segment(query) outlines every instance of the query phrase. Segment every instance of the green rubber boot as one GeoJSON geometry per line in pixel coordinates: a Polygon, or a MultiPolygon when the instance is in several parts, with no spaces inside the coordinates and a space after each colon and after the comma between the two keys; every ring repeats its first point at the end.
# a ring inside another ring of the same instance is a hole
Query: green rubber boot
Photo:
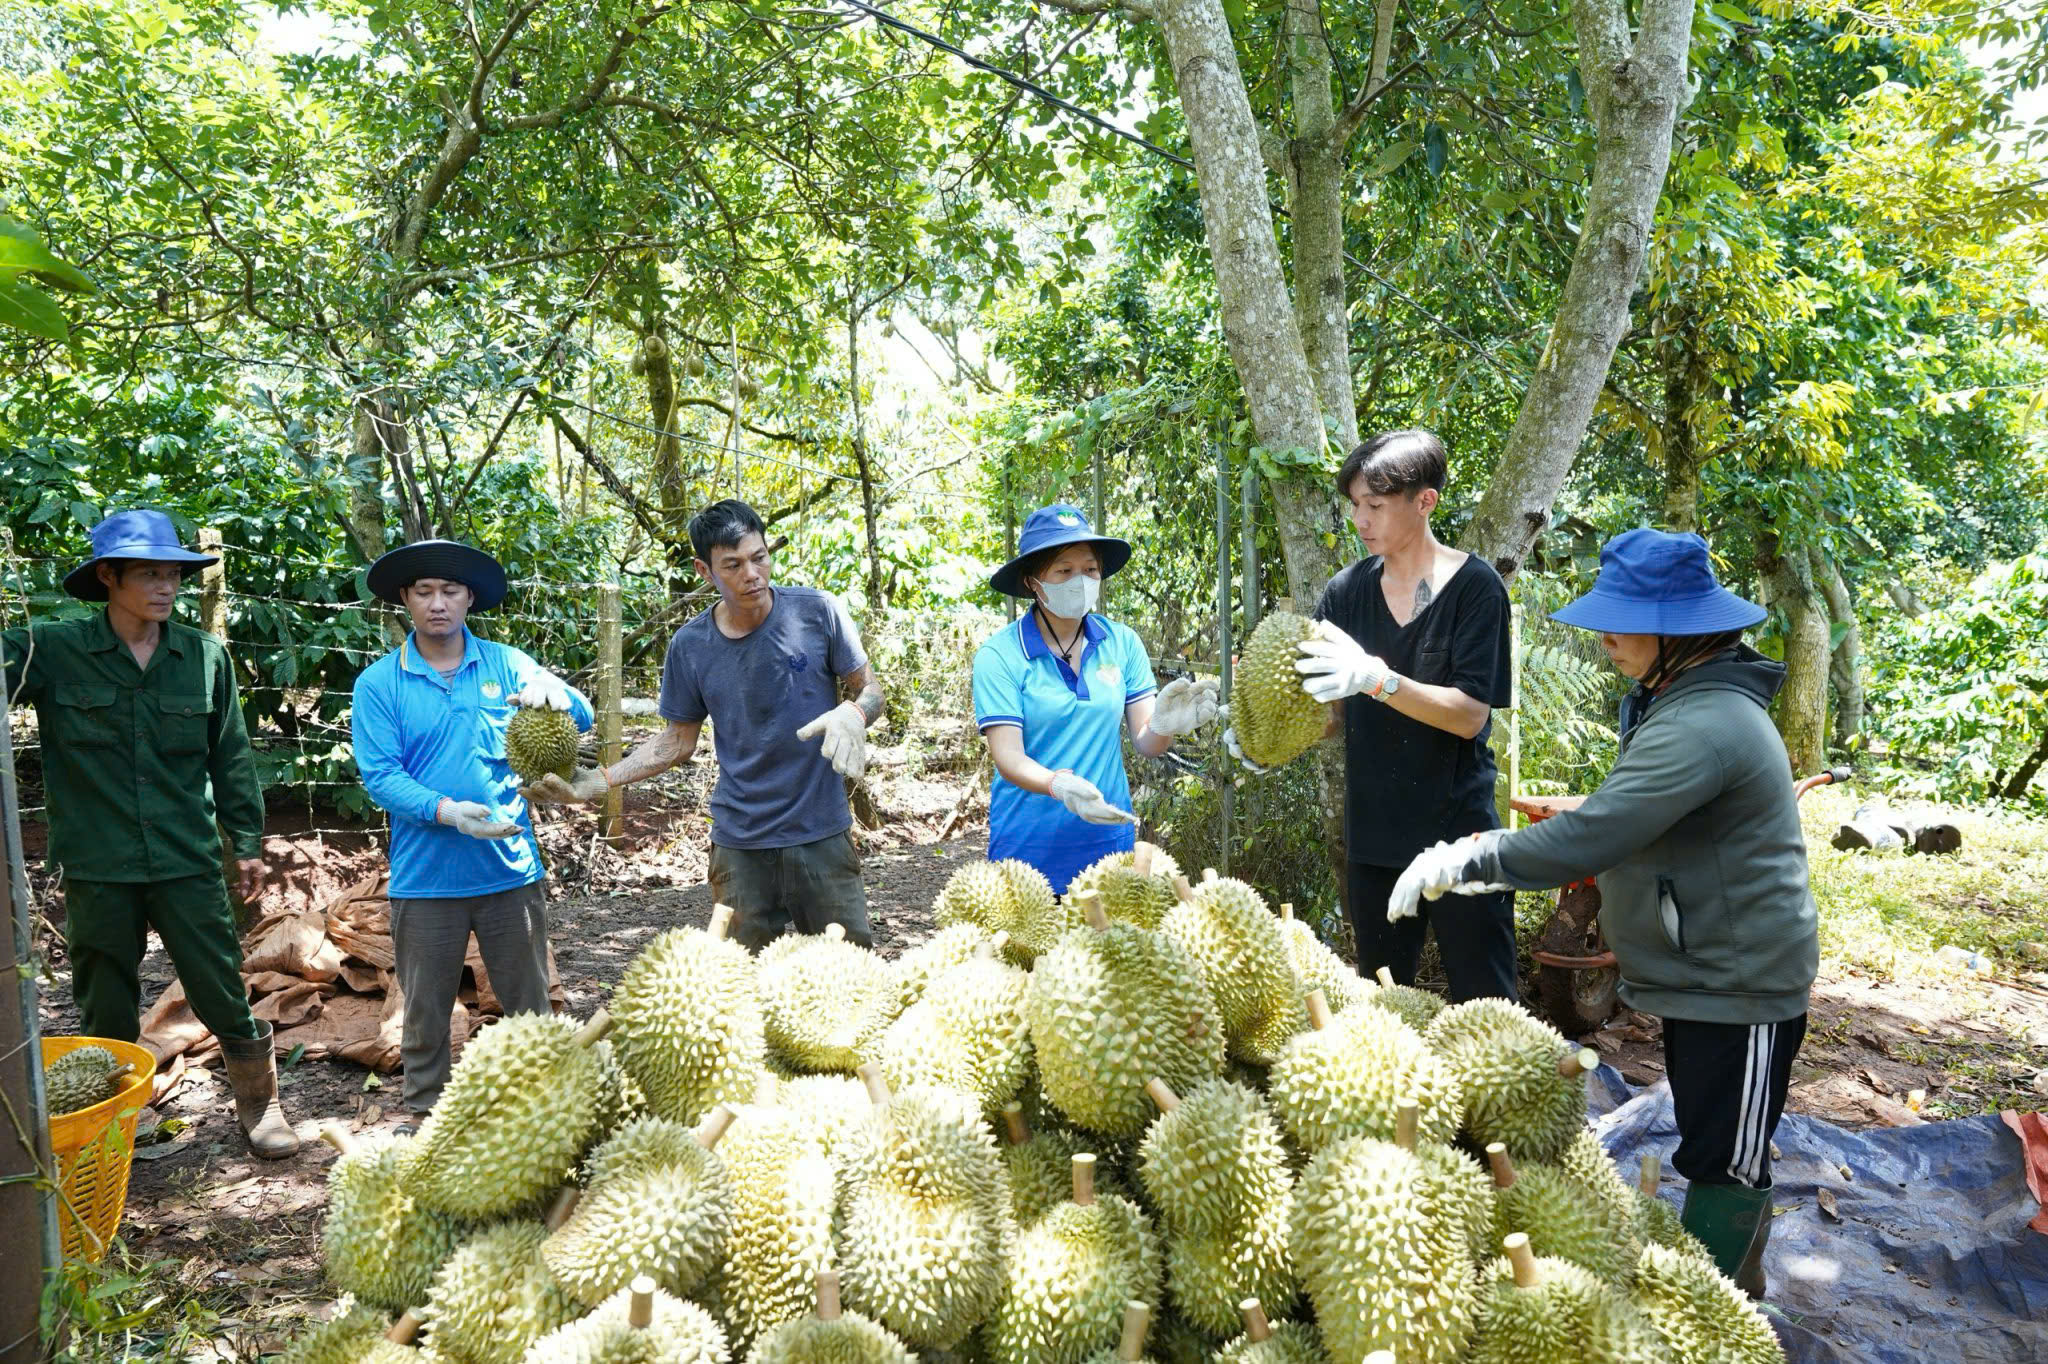
{"type": "Polygon", "coordinates": [[[1752,1189],[1738,1184],[1690,1184],[1681,1216],[1681,1224],[1708,1249],[1718,1269],[1756,1299],[1762,1296],[1761,1250],[1768,1237],[1773,1188],[1752,1189]]]}

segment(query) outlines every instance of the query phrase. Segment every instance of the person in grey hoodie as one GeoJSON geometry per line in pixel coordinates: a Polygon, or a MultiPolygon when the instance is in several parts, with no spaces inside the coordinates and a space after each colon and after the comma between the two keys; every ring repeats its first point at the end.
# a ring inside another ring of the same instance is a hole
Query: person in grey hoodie
{"type": "Polygon", "coordinates": [[[1666,1064],[1680,1140],[1673,1164],[1689,1181],[1682,1221],[1745,1292],[1763,1297],[1762,1257],[1771,1221],[1770,1147],[1806,1024],[1809,991],[1818,967],[1817,918],[1787,752],[1765,709],[1783,683],[1785,669],[1741,643],[1741,633],[1767,613],[1717,584],[1701,537],[1636,529],[1607,543],[1594,589],[1553,615],[1563,623],[1594,630],[1617,669],[1638,683],[1620,707],[1620,754],[1606,782],[1577,809],[1513,832],[1490,831],[1425,850],[1402,875],[1389,900],[1390,921],[1416,913],[1420,899],[1501,887],[1543,890],[1596,874],[1602,898],[1601,927],[1618,963],[1623,1002],[1662,1018],[1666,1064]]]}

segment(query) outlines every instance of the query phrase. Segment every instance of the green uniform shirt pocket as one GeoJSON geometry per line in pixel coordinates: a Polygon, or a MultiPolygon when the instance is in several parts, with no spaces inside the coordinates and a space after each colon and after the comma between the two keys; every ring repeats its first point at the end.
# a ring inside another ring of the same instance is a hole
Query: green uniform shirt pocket
{"type": "Polygon", "coordinates": [[[103,748],[116,746],[121,739],[115,713],[116,687],[111,684],[59,683],[52,690],[58,713],[59,737],[64,742],[79,747],[103,748]]]}
{"type": "Polygon", "coordinates": [[[186,756],[206,752],[211,705],[210,698],[206,694],[165,693],[154,696],[159,722],[158,742],[160,751],[166,755],[186,756]]]}

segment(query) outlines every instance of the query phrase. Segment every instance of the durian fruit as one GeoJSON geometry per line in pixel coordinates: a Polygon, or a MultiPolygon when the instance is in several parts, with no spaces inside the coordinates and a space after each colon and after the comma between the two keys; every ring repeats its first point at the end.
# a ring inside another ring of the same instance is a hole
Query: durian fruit
{"type": "MultiPolygon", "coordinates": [[[[1073,1156],[1093,1150],[1098,1142],[1061,1126],[1042,1124],[1035,1129],[1027,1122],[1021,1102],[1013,1101],[1002,1107],[1005,1141],[1000,1151],[1007,1171],[1014,1221],[1026,1230],[1069,1199],[1072,1183],[1073,1156]]],[[[1098,1161],[1096,1186],[1097,1193],[1128,1193],[1112,1168],[1103,1168],[1098,1161]]]]}
{"type": "Polygon", "coordinates": [[[507,763],[523,784],[530,785],[551,773],[570,781],[573,777],[579,736],[574,720],[568,712],[541,708],[518,708],[505,727],[504,746],[507,763]]]}
{"type": "Polygon", "coordinates": [[[1639,1312],[1608,1283],[1573,1262],[1536,1256],[1528,1237],[1518,1233],[1504,1238],[1505,1256],[1483,1269],[1477,1325],[1468,1364],[1679,1364],[1639,1312]]]}
{"type": "Polygon", "coordinates": [[[1159,1080],[1147,1088],[1161,1112],[1140,1146],[1140,1176],[1166,1232],[1166,1280],[1175,1307],[1190,1323],[1213,1336],[1227,1336],[1238,1324],[1243,1296],[1247,1292],[1285,1312],[1301,1291],[1289,1257],[1287,1239],[1294,1186],[1281,1129],[1256,1091],[1220,1078],[1203,1082],[1183,1098],[1159,1080]]]}
{"type": "Polygon", "coordinates": [[[1301,984],[1295,975],[1280,923],[1255,889],[1235,878],[1218,878],[1213,869],[1206,869],[1200,887],[1190,887],[1185,877],[1175,878],[1179,903],[1164,916],[1159,930],[1179,943],[1199,965],[1222,1020],[1229,1055],[1254,1064],[1270,1065],[1288,1039],[1306,1023],[1301,984]]]}
{"type": "Polygon", "coordinates": [[[1325,1358],[1317,1332],[1312,1325],[1292,1322],[1271,1323],[1258,1297],[1248,1297],[1238,1304],[1245,1332],[1225,1345],[1214,1357],[1221,1364],[1324,1364],[1325,1358]]]}
{"type": "Polygon", "coordinates": [[[610,1016],[601,1009],[580,1029],[569,1019],[548,1015],[512,1015],[485,1029],[468,1044],[439,1101],[400,1160],[400,1182],[423,1206],[477,1221],[533,1205],[559,1187],[597,1133],[606,1106],[603,1061],[594,1046],[610,1028],[610,1016]]]}
{"type": "Polygon", "coordinates": [[[1771,1326],[1754,1303],[1706,1259],[1654,1244],[1647,1246],[1637,1264],[1631,1299],[1677,1358],[1687,1364],[1784,1364],[1785,1354],[1771,1326]]]}
{"type": "Polygon", "coordinates": [[[1290,961],[1304,994],[1321,989],[1332,1012],[1341,1014],[1353,1004],[1369,999],[1375,987],[1362,979],[1354,969],[1318,937],[1314,929],[1294,916],[1292,903],[1284,901],[1279,907],[1282,932],[1287,944],[1290,961]]]}
{"type": "Polygon", "coordinates": [[[1413,1109],[1394,1143],[1370,1137],[1346,1138],[1322,1149],[1311,1158],[1298,1181],[1290,1234],[1291,1251],[1333,1364],[1362,1364],[1374,1350],[1389,1349],[1405,1364],[1447,1364],[1462,1352],[1472,1332],[1475,1288],[1469,1251],[1474,1238],[1472,1202],[1447,1163],[1426,1160],[1413,1148],[1413,1109]]]}
{"type": "Polygon", "coordinates": [[[1479,1144],[1502,1142],[1516,1160],[1555,1161],[1585,1126],[1587,1107],[1583,1071],[1597,1065],[1597,1054],[1573,1047],[1552,1027],[1510,1001],[1482,997],[1445,1009],[1430,1024],[1424,1039],[1461,1083],[1464,1129],[1479,1144]]]}
{"type": "Polygon", "coordinates": [[[106,1048],[88,1045],[64,1053],[44,1068],[44,1081],[48,1113],[54,1118],[88,1108],[113,1098],[119,1093],[124,1077],[133,1070],[132,1064],[121,1062],[106,1048]]]}
{"type": "Polygon", "coordinates": [[[736,1351],[744,1351],[764,1330],[803,1313],[811,1305],[817,1272],[834,1268],[833,1219],[835,1188],[833,1164],[825,1154],[811,1115],[773,1105],[773,1082],[763,1081],[766,1101],[744,1105],[718,1149],[734,1185],[733,1214],[726,1241],[726,1259],[714,1276],[706,1303],[725,1326],[736,1351]]]}
{"type": "Polygon", "coordinates": [[[888,963],[895,986],[894,992],[877,996],[863,1013],[856,1027],[856,1048],[865,1059],[873,1059],[873,1051],[882,1034],[911,1006],[920,1000],[933,980],[953,967],[975,958],[992,943],[998,955],[1006,952],[1008,936],[994,934],[974,923],[955,923],[944,928],[888,963]]]}
{"type": "Polygon", "coordinates": [[[652,1278],[642,1275],[600,1305],[589,1315],[566,1324],[533,1342],[521,1364],[730,1364],[731,1356],[723,1331],[704,1308],[661,1291],[652,1278]]]}
{"type": "Polygon", "coordinates": [[[1142,928],[1157,929],[1166,913],[1179,903],[1174,881],[1180,874],[1179,866],[1165,851],[1146,841],[1139,841],[1131,852],[1110,853],[1076,874],[1066,892],[1069,903],[1076,902],[1083,893],[1091,890],[1100,895],[1104,911],[1112,921],[1130,923],[1142,928]]]}
{"type": "Polygon", "coordinates": [[[827,1158],[838,1164],[871,1119],[873,1106],[867,1091],[859,1080],[842,1073],[802,1075],[777,1082],[774,1091],[774,1103],[793,1112],[806,1116],[827,1158]]]}
{"type": "Polygon", "coordinates": [[[748,1364],[917,1364],[917,1356],[885,1327],[857,1313],[841,1310],[838,1274],[825,1269],[816,1275],[813,1311],[808,1315],[787,1319],[763,1335],[748,1358],[748,1364]]]}
{"type": "Polygon", "coordinates": [[[1134,1137],[1151,1118],[1144,1086],[1153,1076],[1185,1091],[1222,1070],[1223,1031],[1199,967],[1172,938],[1124,924],[1110,924],[1094,896],[1083,901],[1090,922],[1071,931],[1035,964],[1026,998],[1026,1012],[1044,1094],[1074,1123],[1110,1137],[1134,1137]]]}
{"type": "Polygon", "coordinates": [[[829,924],[822,935],[784,936],[765,947],[758,957],[758,987],[766,1041],[789,1065],[799,1072],[851,1072],[861,1063],[859,1023],[864,1011],[896,989],[887,963],[870,950],[848,941],[843,925],[829,924]]]}
{"type": "Polygon", "coordinates": [[[1159,1316],[1148,1336],[1147,1347],[1150,1354],[1162,1364],[1211,1364],[1215,1350],[1215,1342],[1176,1314],[1166,1310],[1159,1316]]]}
{"type": "Polygon", "coordinates": [[[1426,990],[1396,984],[1389,968],[1383,966],[1376,970],[1376,988],[1367,994],[1366,1001],[1395,1014],[1420,1033],[1426,1032],[1427,1028],[1448,1005],[1444,998],[1426,990]]]}
{"type": "Polygon", "coordinates": [[[1005,955],[1020,965],[1030,966],[1038,955],[1051,949],[1071,923],[1069,910],[1058,902],[1044,876],[1028,864],[1012,859],[968,864],[955,872],[934,902],[935,921],[940,927],[969,922],[991,933],[1001,931],[1010,934],[1005,955]]]}
{"type": "Polygon", "coordinates": [[[586,1188],[572,1215],[544,1243],[541,1254],[554,1278],[583,1303],[595,1307],[642,1275],[679,1298],[694,1293],[723,1256],[734,1194],[729,1173],[714,1149],[734,1119],[734,1109],[720,1105],[697,1131],[663,1118],[645,1117],[623,1125],[592,1152],[586,1166],[586,1188]]]}
{"type": "Polygon", "coordinates": [[[1290,762],[1322,739],[1329,708],[1306,693],[1297,667],[1299,645],[1315,632],[1315,622],[1289,611],[1274,611],[1263,617],[1241,652],[1230,695],[1230,720],[1245,758],[1269,768],[1290,762]]]}
{"type": "Polygon", "coordinates": [[[976,958],[945,970],[882,1036],[875,1049],[876,1060],[892,1089],[927,1084],[950,1088],[971,1095],[985,1113],[995,1112],[1017,1095],[1031,1069],[1030,1032],[1023,1010],[1029,979],[1026,972],[997,959],[998,943],[992,940],[976,958]]]}
{"type": "Polygon", "coordinates": [[[752,1093],[763,1066],[765,1043],[753,958],[728,936],[734,910],[718,904],[706,930],[679,928],[660,933],[629,963],[611,997],[609,1011],[617,1026],[611,1040],[619,1061],[656,1116],[693,1125],[718,1105],[743,1103],[752,1093]]]}
{"type": "Polygon", "coordinates": [[[497,1223],[473,1234],[449,1256],[436,1274],[420,1314],[426,1325],[428,1347],[440,1358],[456,1364],[503,1364],[520,1359],[537,1339],[584,1314],[586,1308],[553,1279],[539,1250],[552,1229],[566,1219],[575,1202],[573,1189],[558,1200],[546,1223],[521,1219],[497,1223]]]}
{"type": "Polygon", "coordinates": [[[1155,1362],[1145,1352],[1145,1344],[1152,1318],[1152,1308],[1143,1301],[1133,1300],[1125,1305],[1119,1340],[1114,1348],[1099,1351],[1087,1357],[1086,1364],[1151,1364],[1155,1362]]]}
{"type": "Polygon", "coordinates": [[[988,1315],[1004,1291],[1007,1260],[1017,1234],[1001,1159],[973,1098],[931,1085],[909,1088],[891,1096],[878,1068],[865,1066],[862,1073],[874,1090],[877,1106],[857,1179],[849,1184],[841,1217],[840,1268],[846,1305],[870,1317],[917,1349],[952,1349],[988,1315]]]}
{"type": "Polygon", "coordinates": [[[1637,1218],[1636,1229],[1638,1239],[1646,1245],[1655,1244],[1698,1259],[1710,1267],[1714,1264],[1710,1252],[1683,1225],[1678,1210],[1658,1196],[1662,1173],[1660,1157],[1653,1153],[1644,1153],[1640,1158],[1639,1182],[1635,1193],[1637,1218]]]}
{"type": "Polygon", "coordinates": [[[1156,1309],[1159,1296],[1160,1250],[1149,1221],[1134,1203],[1114,1195],[1097,1196],[1094,1187],[1095,1156],[1084,1152],[1073,1159],[1073,1200],[1057,1208],[1018,1239],[1005,1295],[983,1328],[983,1343],[993,1364],[1077,1364],[1118,1341],[1124,1307],[1134,1299],[1156,1309]]]}
{"type": "Polygon", "coordinates": [[[1486,1146],[1495,1187],[1489,1241],[1497,1245],[1513,1234],[1526,1237],[1532,1255],[1569,1262],[1610,1283],[1626,1283],[1640,1250],[1631,1206],[1616,1204],[1557,1167],[1531,1161],[1516,1168],[1502,1142],[1486,1146]]]}
{"type": "Polygon", "coordinates": [[[345,1128],[329,1122],[320,1134],[340,1154],[328,1171],[328,1207],[323,1233],[323,1257],[328,1278],[358,1301],[397,1312],[423,1302],[434,1274],[469,1229],[459,1219],[422,1207],[400,1182],[399,1169],[413,1137],[376,1135],[359,1144],[345,1128]]]}
{"type": "Polygon", "coordinates": [[[417,1354],[408,1346],[420,1319],[409,1313],[394,1326],[380,1313],[366,1304],[349,1305],[333,1319],[309,1327],[286,1346],[280,1357],[280,1364],[416,1364],[417,1354]]]}
{"type": "Polygon", "coordinates": [[[1359,1008],[1333,1017],[1319,990],[1309,995],[1310,1029],[1294,1037],[1268,1074],[1273,1108],[1295,1142],[1310,1153],[1348,1136],[1371,1136],[1390,1141],[1396,1134],[1397,1105],[1406,1098],[1419,1105],[1420,1140],[1445,1143],[1455,1138],[1463,1113],[1462,1088],[1454,1074],[1433,1054],[1414,1030],[1385,1010],[1359,1008]]]}

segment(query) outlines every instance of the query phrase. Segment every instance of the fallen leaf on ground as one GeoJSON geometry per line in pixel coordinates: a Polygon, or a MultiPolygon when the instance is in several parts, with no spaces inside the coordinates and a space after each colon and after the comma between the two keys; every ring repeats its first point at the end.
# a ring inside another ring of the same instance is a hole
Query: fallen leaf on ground
{"type": "Polygon", "coordinates": [[[1837,1205],[1837,1198],[1831,1190],[1822,1189],[1817,1192],[1817,1203],[1822,1213],[1829,1218],[1837,1221],[1841,1220],[1837,1205]]]}

